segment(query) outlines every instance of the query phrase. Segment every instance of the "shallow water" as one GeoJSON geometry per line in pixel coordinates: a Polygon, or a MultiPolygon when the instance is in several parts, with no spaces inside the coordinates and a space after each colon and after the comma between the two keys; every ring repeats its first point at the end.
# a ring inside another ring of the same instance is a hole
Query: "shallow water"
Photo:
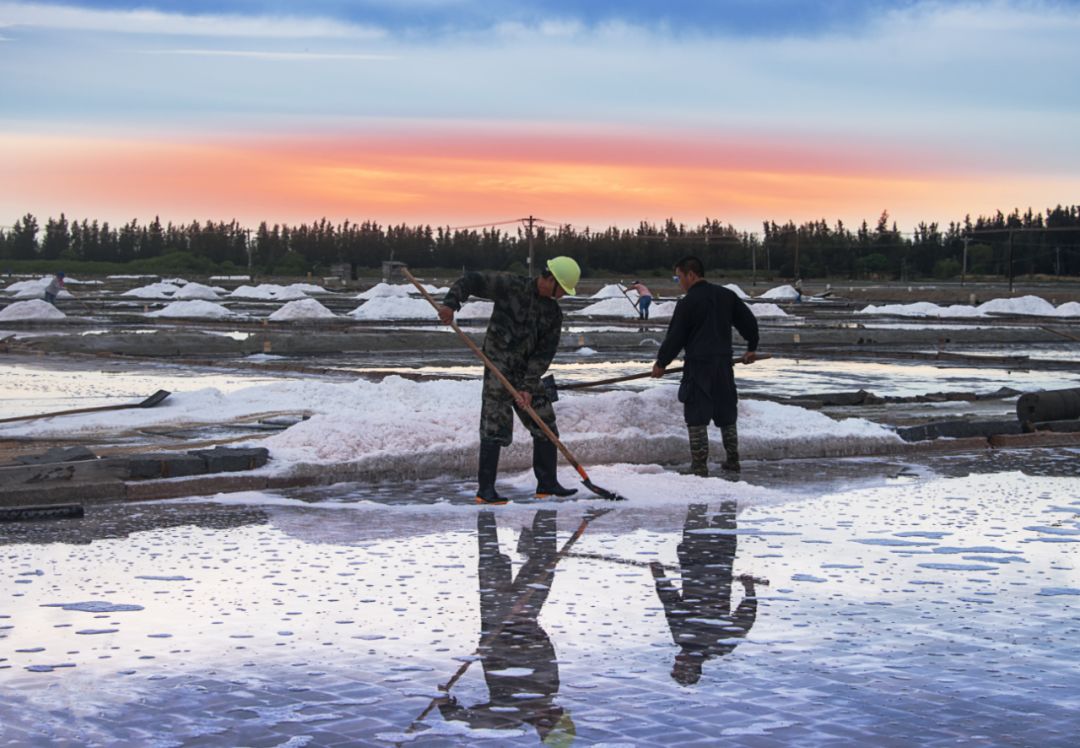
{"type": "Polygon", "coordinates": [[[4,526],[0,565],[0,681],[7,696],[0,708],[0,739],[13,742],[71,741],[86,745],[319,745],[331,743],[536,744],[542,734],[587,745],[724,740],[734,744],[1069,744],[1075,735],[1078,643],[1080,484],[1066,470],[1076,455],[1037,476],[1019,465],[950,478],[926,469],[858,480],[846,475],[832,486],[758,474],[769,490],[712,480],[699,499],[617,505],[598,502],[512,504],[486,512],[466,504],[469,486],[432,483],[325,491],[316,504],[274,495],[235,497],[227,504],[200,502],[90,507],[85,520],[4,526]],[[431,701],[461,669],[447,699],[431,701]],[[739,575],[760,578],[749,595],[739,575]],[[614,510],[592,518],[589,509],[614,510]]]}

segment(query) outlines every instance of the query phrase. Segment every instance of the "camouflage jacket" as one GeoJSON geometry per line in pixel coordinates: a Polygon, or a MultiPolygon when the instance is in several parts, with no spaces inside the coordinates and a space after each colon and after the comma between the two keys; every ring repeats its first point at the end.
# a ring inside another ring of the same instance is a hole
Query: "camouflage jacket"
{"type": "Polygon", "coordinates": [[[534,279],[507,273],[487,272],[468,272],[452,285],[442,302],[456,312],[471,295],[493,301],[494,307],[483,344],[483,350],[516,388],[524,389],[535,395],[542,392],[540,379],[548,368],[557,350],[562,326],[562,313],[557,300],[540,296],[534,279]]]}

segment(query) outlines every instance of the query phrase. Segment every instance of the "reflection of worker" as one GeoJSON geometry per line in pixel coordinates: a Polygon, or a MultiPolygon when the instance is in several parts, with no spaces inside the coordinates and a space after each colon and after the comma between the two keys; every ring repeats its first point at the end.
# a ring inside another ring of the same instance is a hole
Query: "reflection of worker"
{"type": "Polygon", "coordinates": [[[552,642],[537,620],[553,583],[556,560],[556,511],[542,510],[536,512],[531,528],[522,528],[517,550],[527,558],[515,577],[509,556],[500,552],[494,515],[487,510],[478,514],[479,577],[481,620],[481,642],[478,648],[489,693],[488,703],[463,708],[452,696],[438,706],[445,719],[465,721],[473,728],[506,729],[531,724],[546,745],[569,744],[574,735],[574,726],[568,713],[554,702],[560,683],[556,656],[552,642]]]}
{"type": "Polygon", "coordinates": [[[674,642],[682,649],[675,658],[672,677],[683,685],[695,684],[700,678],[703,664],[708,658],[729,654],[754,625],[757,609],[753,576],[739,576],[745,595],[735,611],[731,612],[732,571],[737,543],[735,515],[736,503],[728,500],[710,520],[705,503],[689,506],[682,539],[677,549],[681,570],[682,588],[679,592],[665,575],[663,566],[657,562],[651,563],[657,593],[663,605],[674,642]]]}
{"type": "Polygon", "coordinates": [[[651,291],[641,282],[635,279],[627,288],[636,291],[639,295],[638,304],[639,318],[646,321],[649,317],[649,310],[652,300],[652,296],[651,291]]]}
{"type": "Polygon", "coordinates": [[[574,295],[581,269],[571,257],[557,257],[548,261],[545,270],[535,279],[505,273],[469,272],[452,285],[438,310],[440,321],[451,324],[455,313],[471,295],[492,300],[494,305],[482,350],[519,393],[516,402],[493,373],[485,369],[482,393],[477,503],[502,504],[507,500],[497,493],[495,485],[501,449],[512,444],[514,410],[533,438],[533,467],[537,481],[536,498],[573,495],[578,490],[561,486],[557,479],[557,447],[522,409],[529,405],[557,437],[555,412],[540,381],[556,353],[561,333],[562,315],[558,302],[566,294],[574,295]]]}
{"type": "Polygon", "coordinates": [[[65,280],[65,272],[57,272],[44,291],[44,300],[49,303],[55,305],[55,301],[61,290],[64,290],[65,280]]]}

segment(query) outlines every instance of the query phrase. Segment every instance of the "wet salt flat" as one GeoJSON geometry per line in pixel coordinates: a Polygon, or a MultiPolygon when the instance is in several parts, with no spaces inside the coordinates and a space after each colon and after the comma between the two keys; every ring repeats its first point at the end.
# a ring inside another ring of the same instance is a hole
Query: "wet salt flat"
{"type": "Polygon", "coordinates": [[[134,366],[119,362],[95,370],[52,361],[41,365],[0,365],[0,407],[5,416],[13,417],[63,410],[141,401],[160,388],[175,392],[210,387],[226,392],[259,384],[266,384],[288,378],[241,371],[227,373],[202,371],[164,364],[144,364],[134,366]]]}
{"type": "MultiPolygon", "coordinates": [[[[1075,451],[1015,455],[1013,465],[957,456],[890,472],[871,460],[788,471],[750,465],[743,484],[645,470],[635,481],[651,491],[629,503],[526,501],[484,511],[470,505],[470,483],[345,485],[307,494],[245,494],[208,501],[88,507],[85,520],[6,526],[0,551],[0,685],[0,739],[5,744],[258,746],[444,744],[706,745],[1073,745],[1077,728],[1080,495],[1075,451]]],[[[529,480],[521,474],[507,479],[519,495],[529,480]]]]}
{"type": "MultiPolygon", "coordinates": [[[[786,397],[810,393],[865,389],[881,396],[911,396],[946,390],[988,394],[1004,386],[1023,391],[1080,386],[1080,374],[1068,371],[1049,371],[910,363],[774,358],[734,369],[741,393],[786,397]]],[[[165,363],[149,364],[112,363],[105,371],[51,362],[47,365],[28,364],[0,365],[0,402],[9,416],[114,403],[117,398],[142,399],[160,387],[181,392],[210,386],[226,393],[257,384],[318,378],[281,372],[266,375],[242,370],[226,373],[165,363]]],[[[649,372],[653,360],[646,357],[613,357],[609,351],[558,355],[550,370],[559,383],[582,382],[649,372]]],[[[420,373],[428,376],[479,377],[482,370],[475,364],[424,365],[421,360],[380,363],[367,360],[362,363],[346,359],[329,365],[365,373],[420,373]]],[[[624,383],[623,388],[640,390],[658,386],[677,386],[678,376],[669,376],[661,380],[645,378],[624,383]]]]}

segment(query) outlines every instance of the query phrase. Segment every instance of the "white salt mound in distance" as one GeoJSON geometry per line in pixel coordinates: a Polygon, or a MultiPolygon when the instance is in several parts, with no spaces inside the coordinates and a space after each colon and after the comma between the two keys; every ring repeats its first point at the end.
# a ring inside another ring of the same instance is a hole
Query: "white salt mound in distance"
{"type": "Polygon", "coordinates": [[[290,301],[269,316],[270,321],[289,321],[323,319],[335,318],[335,314],[315,299],[306,298],[298,300],[290,301]]]}
{"type": "Polygon", "coordinates": [[[736,284],[733,283],[729,284],[725,284],[724,287],[732,291],[741,299],[747,299],[751,298],[736,284]]]}
{"type": "Polygon", "coordinates": [[[17,301],[0,311],[0,320],[6,321],[25,320],[53,320],[66,319],[66,315],[50,303],[37,299],[25,301],[17,301]]]}
{"type": "Polygon", "coordinates": [[[260,284],[259,286],[241,285],[229,294],[229,298],[235,298],[259,300],[272,300],[285,301],[306,298],[306,293],[295,285],[286,287],[275,284],[260,284]]]}
{"type": "Polygon", "coordinates": [[[186,301],[174,301],[162,309],[144,315],[150,317],[175,318],[201,318],[216,319],[231,316],[235,313],[220,305],[202,300],[190,300],[186,301]]]}
{"type": "Polygon", "coordinates": [[[869,305],[855,312],[859,314],[903,316],[912,317],[963,318],[975,318],[988,316],[977,308],[964,305],[953,305],[945,307],[929,302],[916,302],[908,304],[899,304],[875,306],[869,305]]]}
{"type": "Polygon", "coordinates": [[[748,305],[753,314],[758,318],[767,318],[788,317],[788,314],[775,304],[769,303],[755,303],[748,305]]]}
{"type": "MultiPolygon", "coordinates": [[[[411,283],[405,284],[389,284],[381,282],[354,297],[359,300],[369,300],[379,298],[405,298],[411,294],[419,295],[418,291],[411,283]]],[[[437,297],[446,293],[449,288],[439,288],[426,284],[421,283],[422,287],[430,294],[437,297]]]]}
{"type": "Polygon", "coordinates": [[[1080,302],[1068,302],[1059,306],[1056,311],[1056,316],[1067,317],[1080,317],[1080,302]]]}
{"type": "Polygon", "coordinates": [[[241,286],[232,292],[229,297],[235,299],[259,299],[271,301],[291,301],[295,299],[305,299],[309,297],[297,283],[290,286],[280,286],[274,283],[263,283],[256,286],[241,286]]]}
{"type": "Polygon", "coordinates": [[[795,300],[800,296],[794,287],[790,285],[783,285],[768,290],[758,297],[764,299],[787,300],[795,300]]]}
{"type": "Polygon", "coordinates": [[[298,290],[307,294],[328,294],[332,292],[318,285],[305,283],[294,283],[287,287],[288,288],[298,290]]]}
{"type": "Polygon", "coordinates": [[[178,300],[190,300],[197,299],[214,301],[219,298],[217,291],[213,288],[205,285],[192,282],[194,283],[188,283],[174,293],[174,298],[178,300]]]}
{"type": "Polygon", "coordinates": [[[359,320],[394,320],[417,319],[436,320],[437,316],[434,309],[426,300],[407,297],[377,297],[369,300],[348,314],[359,320]]]}
{"type": "MultiPolygon", "coordinates": [[[[604,286],[601,290],[590,296],[591,299],[599,299],[624,298],[624,293],[617,284],[609,284],[604,286]]],[[[626,292],[632,299],[636,300],[638,296],[637,291],[627,289],[626,292]]]]}
{"type": "Polygon", "coordinates": [[[280,287],[275,292],[274,299],[283,301],[296,300],[308,298],[307,293],[303,290],[294,285],[280,287]]]}
{"type": "Polygon", "coordinates": [[[672,316],[677,303],[674,301],[655,303],[649,308],[649,316],[650,320],[665,319],[670,319],[672,316]]]}
{"type": "Polygon", "coordinates": [[[463,304],[461,308],[454,316],[458,319],[487,319],[491,316],[494,306],[494,302],[488,301],[474,301],[463,304]]]}
{"type": "Polygon", "coordinates": [[[168,282],[160,282],[128,290],[121,295],[125,297],[131,297],[147,299],[154,299],[173,298],[181,289],[181,287],[168,282]]]}
{"type": "Polygon", "coordinates": [[[575,312],[571,312],[570,316],[620,317],[637,317],[639,312],[620,294],[620,298],[610,298],[599,301],[575,312]]]}
{"type": "Polygon", "coordinates": [[[1057,316],[1057,311],[1053,305],[1040,297],[1029,295],[1021,297],[1008,299],[1002,298],[989,301],[979,305],[978,309],[982,312],[986,313],[1041,316],[1057,316]]]}

